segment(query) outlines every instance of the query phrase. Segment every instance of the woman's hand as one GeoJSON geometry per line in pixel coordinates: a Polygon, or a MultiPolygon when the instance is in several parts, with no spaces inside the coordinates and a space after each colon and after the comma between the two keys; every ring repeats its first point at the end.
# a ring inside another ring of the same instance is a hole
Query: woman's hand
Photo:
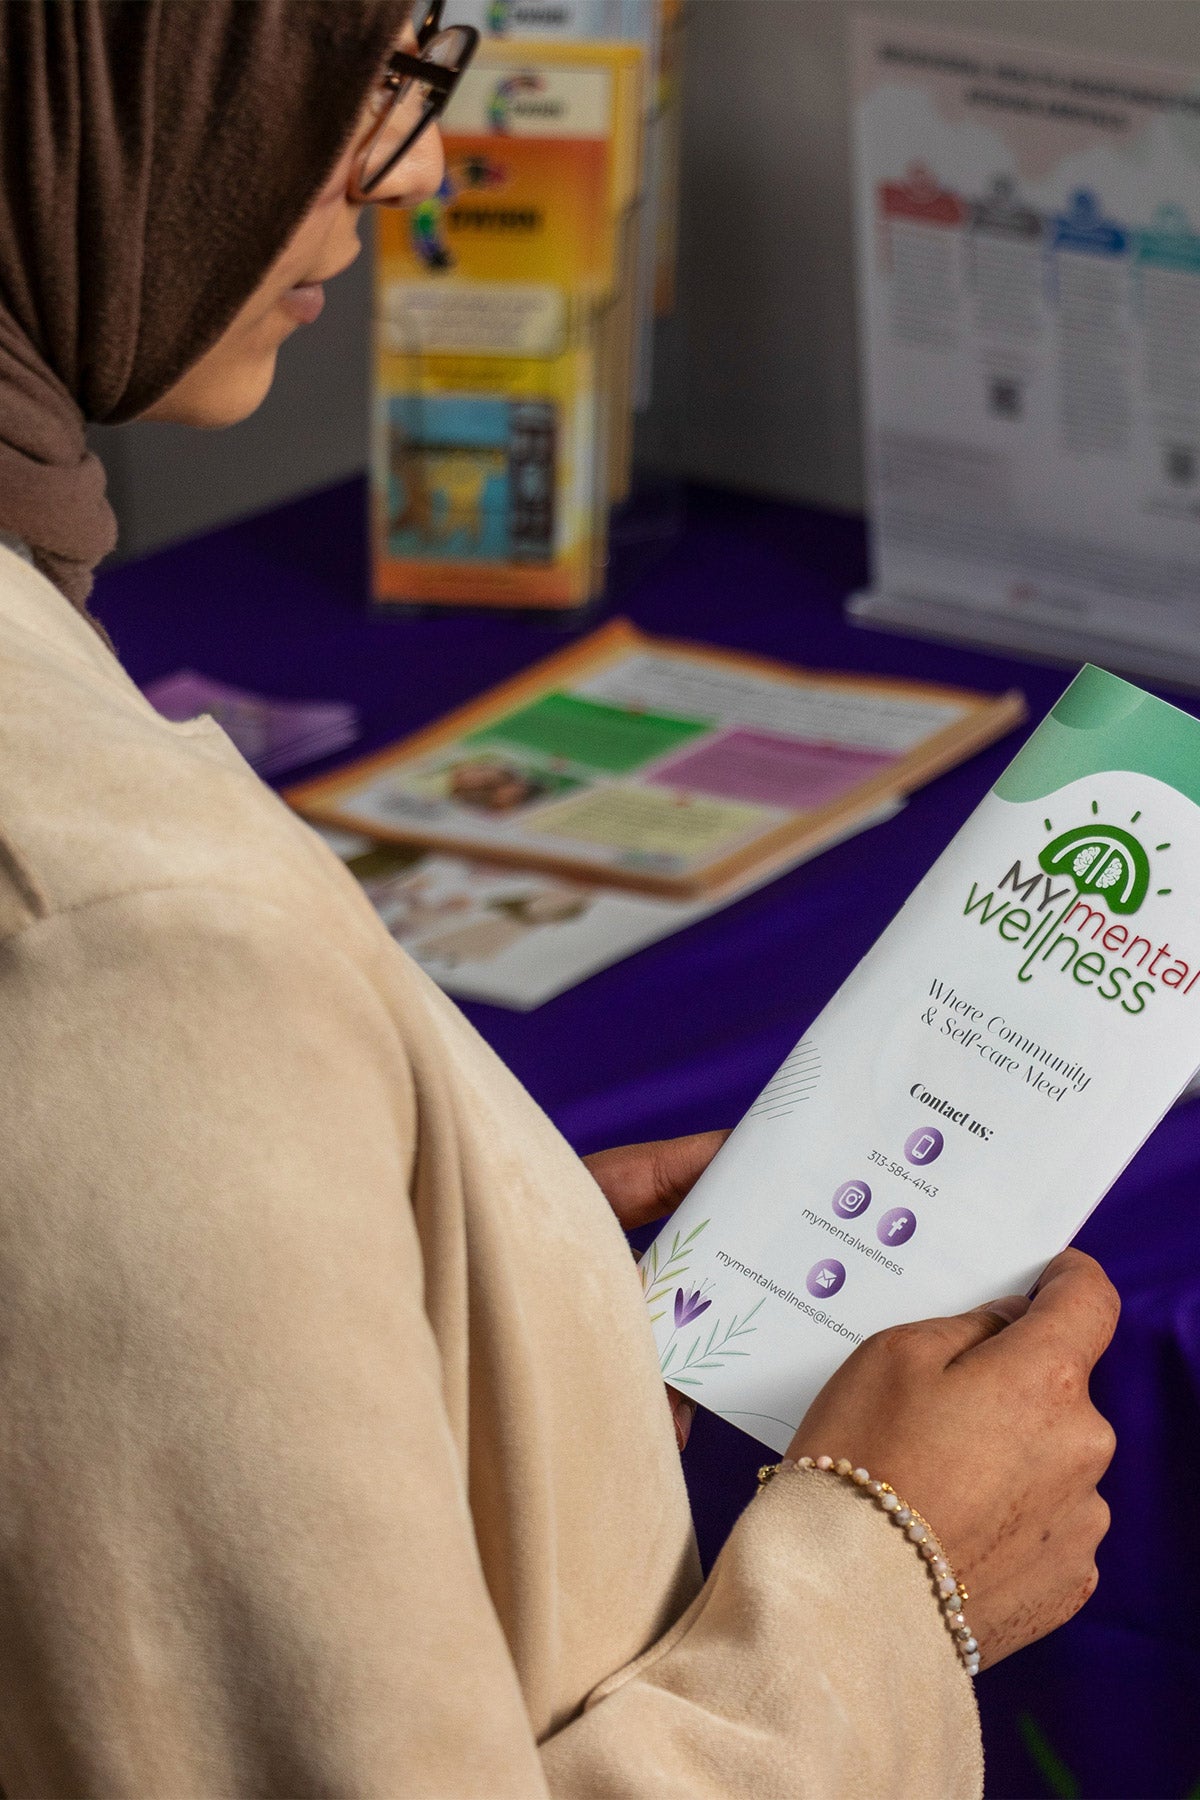
{"type": "MultiPolygon", "coordinates": [[[[582,1158],[605,1195],[623,1228],[628,1231],[665,1216],[676,1208],[730,1134],[728,1130],[717,1130],[666,1140],[660,1140],[601,1151],[582,1158]]],[[[695,1412],[695,1402],[668,1385],[667,1393],[671,1408],[679,1451],[685,1447],[695,1412]]]]}
{"type": "Polygon", "coordinates": [[[629,1231],[665,1216],[678,1206],[730,1134],[728,1130],[716,1130],[676,1138],[631,1145],[597,1152],[582,1159],[605,1195],[623,1228],[629,1231]]]}
{"type": "Polygon", "coordinates": [[[1047,1634],[1072,1616],[1090,1596],[1098,1580],[1094,1556],[1108,1525],[1108,1507],[1095,1489],[1116,1447],[1114,1433],[1088,1399],[1088,1375],[1115,1331],[1120,1300],[1098,1264],[1078,1250],[1066,1250],[1050,1263],[1031,1302],[1013,1296],[956,1317],[905,1325],[879,1333],[858,1348],[819,1394],[797,1431],[788,1454],[845,1456],[887,1482],[930,1522],[955,1573],[970,1593],[967,1615],[986,1666],[1047,1634]]]}

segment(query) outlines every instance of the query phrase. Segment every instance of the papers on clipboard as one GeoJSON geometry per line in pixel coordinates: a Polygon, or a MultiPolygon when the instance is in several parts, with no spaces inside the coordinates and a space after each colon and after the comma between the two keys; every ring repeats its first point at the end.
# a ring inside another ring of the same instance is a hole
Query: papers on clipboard
{"type": "Polygon", "coordinates": [[[716,898],[780,870],[847,834],[886,806],[1009,730],[1024,717],[1024,698],[858,676],[809,673],[757,658],[648,636],[619,619],[406,740],[286,792],[289,801],[310,820],[390,841],[679,900],[716,898]]]}

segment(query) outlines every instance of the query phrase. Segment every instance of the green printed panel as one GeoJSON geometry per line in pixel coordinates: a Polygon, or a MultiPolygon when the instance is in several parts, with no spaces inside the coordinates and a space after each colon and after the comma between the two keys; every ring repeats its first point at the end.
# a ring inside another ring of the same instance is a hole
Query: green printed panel
{"type": "Polygon", "coordinates": [[[551,693],[476,732],[463,741],[475,743],[498,740],[613,774],[626,774],[712,728],[707,722],[645,712],[636,712],[562,693],[551,693]]]}
{"type": "Polygon", "coordinates": [[[994,791],[1000,799],[1017,802],[1041,799],[1078,779],[1110,770],[1123,770],[1155,777],[1200,805],[1200,720],[1106,671],[1087,664],[997,781],[994,791]]]}

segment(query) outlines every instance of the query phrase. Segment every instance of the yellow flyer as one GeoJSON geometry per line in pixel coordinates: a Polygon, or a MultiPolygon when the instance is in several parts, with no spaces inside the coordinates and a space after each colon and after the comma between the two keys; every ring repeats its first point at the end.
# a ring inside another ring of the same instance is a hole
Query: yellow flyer
{"type": "Polygon", "coordinates": [[[377,408],[372,459],[376,596],[379,601],[568,608],[583,604],[593,592],[597,521],[595,455],[595,372],[593,351],[585,343],[548,358],[452,355],[385,356],[377,408]]]}
{"type": "Polygon", "coordinates": [[[509,61],[487,65],[482,53],[463,79],[444,120],[447,174],[439,195],[408,212],[390,211],[380,219],[379,248],[380,273],[385,289],[399,283],[440,290],[466,282],[548,284],[568,294],[607,295],[617,279],[618,234],[613,206],[617,86],[612,70],[602,66],[548,70],[509,61]]]}

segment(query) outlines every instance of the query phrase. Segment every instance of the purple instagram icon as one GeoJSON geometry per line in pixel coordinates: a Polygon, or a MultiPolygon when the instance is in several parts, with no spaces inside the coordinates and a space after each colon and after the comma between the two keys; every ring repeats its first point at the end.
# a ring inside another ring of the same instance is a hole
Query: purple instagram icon
{"type": "Polygon", "coordinates": [[[870,1204],[872,1196],[870,1187],[865,1181],[851,1180],[841,1184],[832,1196],[832,1206],[835,1213],[843,1219],[853,1219],[865,1212],[870,1204]]]}

